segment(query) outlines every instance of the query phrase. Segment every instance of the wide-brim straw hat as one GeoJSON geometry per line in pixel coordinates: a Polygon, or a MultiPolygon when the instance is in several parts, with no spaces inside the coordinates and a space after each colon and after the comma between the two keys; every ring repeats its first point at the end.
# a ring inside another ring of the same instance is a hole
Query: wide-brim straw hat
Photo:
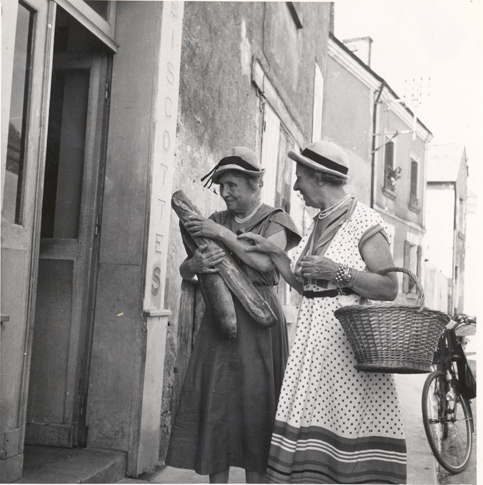
{"type": "Polygon", "coordinates": [[[226,151],[218,164],[207,174],[201,179],[202,181],[208,178],[206,185],[211,181],[214,183],[218,183],[220,176],[228,171],[235,170],[253,177],[259,177],[263,176],[265,169],[260,165],[259,160],[255,152],[245,147],[233,147],[226,151]]]}
{"type": "Polygon", "coordinates": [[[348,180],[348,173],[349,169],[348,158],[344,151],[334,143],[326,141],[319,141],[309,144],[300,154],[291,150],[287,153],[290,159],[307,166],[313,169],[334,175],[348,180]]]}

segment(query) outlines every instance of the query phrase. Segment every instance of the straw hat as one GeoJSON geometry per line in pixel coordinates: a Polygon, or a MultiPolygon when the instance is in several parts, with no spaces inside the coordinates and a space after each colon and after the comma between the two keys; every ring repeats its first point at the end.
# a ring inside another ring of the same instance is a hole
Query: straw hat
{"type": "Polygon", "coordinates": [[[318,141],[308,145],[301,153],[297,153],[291,150],[288,153],[289,158],[299,163],[301,163],[313,169],[331,174],[340,177],[344,179],[348,179],[348,158],[344,151],[335,144],[327,141],[318,141]]]}
{"type": "Polygon", "coordinates": [[[257,155],[250,149],[243,147],[232,147],[225,153],[219,163],[207,174],[200,180],[204,181],[207,177],[208,179],[205,186],[211,181],[214,183],[218,183],[219,177],[224,173],[231,170],[235,170],[257,178],[263,176],[265,169],[261,167],[257,155]]]}

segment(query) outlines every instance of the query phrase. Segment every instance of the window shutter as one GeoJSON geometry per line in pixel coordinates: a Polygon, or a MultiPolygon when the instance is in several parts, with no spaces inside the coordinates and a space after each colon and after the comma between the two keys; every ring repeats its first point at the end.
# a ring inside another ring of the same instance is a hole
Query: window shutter
{"type": "Polygon", "coordinates": [[[394,141],[390,141],[385,144],[384,159],[385,164],[385,168],[388,168],[392,170],[394,167],[394,141]]]}
{"type": "Polygon", "coordinates": [[[411,167],[410,194],[415,198],[417,198],[418,192],[418,164],[415,160],[411,160],[411,167]]]}
{"type": "Polygon", "coordinates": [[[422,247],[418,245],[417,248],[417,274],[418,278],[421,278],[422,274],[421,270],[422,258],[422,247]]]}
{"type": "Polygon", "coordinates": [[[262,202],[275,207],[276,193],[276,189],[278,162],[280,131],[280,120],[267,103],[264,106],[265,110],[264,115],[264,126],[262,142],[261,164],[265,168],[264,181],[264,186],[262,192],[262,202]]]}
{"type": "MultiPolygon", "coordinates": [[[[411,245],[408,241],[404,241],[404,268],[411,270],[410,269],[410,259],[411,245]]],[[[404,274],[403,279],[403,292],[405,293],[409,293],[410,289],[410,285],[409,283],[410,279],[408,275],[404,274]]]]}
{"type": "Polygon", "coordinates": [[[312,137],[312,141],[317,141],[321,139],[322,135],[323,104],[324,88],[324,79],[321,72],[320,68],[316,62],[315,65],[314,91],[313,114],[313,122],[312,137]]]}

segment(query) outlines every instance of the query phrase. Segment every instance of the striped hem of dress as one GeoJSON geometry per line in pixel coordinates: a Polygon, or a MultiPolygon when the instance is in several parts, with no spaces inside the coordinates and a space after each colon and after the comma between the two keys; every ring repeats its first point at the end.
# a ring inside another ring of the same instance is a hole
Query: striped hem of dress
{"type": "Polygon", "coordinates": [[[406,474],[407,458],[405,440],[378,436],[372,436],[352,439],[341,437],[326,429],[314,426],[297,429],[285,423],[277,422],[273,433],[267,472],[267,483],[375,483],[379,482],[390,483],[406,483],[406,474]]]}

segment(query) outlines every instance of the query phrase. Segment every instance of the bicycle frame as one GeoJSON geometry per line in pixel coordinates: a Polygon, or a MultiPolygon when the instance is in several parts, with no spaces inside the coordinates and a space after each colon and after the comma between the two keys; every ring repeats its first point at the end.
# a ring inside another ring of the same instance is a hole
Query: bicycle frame
{"type": "MultiPolygon", "coordinates": [[[[457,376],[458,374],[454,364],[467,359],[456,331],[467,323],[456,321],[456,325],[445,330],[441,336],[438,343],[438,350],[435,352],[435,356],[433,362],[436,370],[443,370],[446,374],[446,380],[455,388],[459,390],[460,388],[460,383],[457,376]]],[[[472,411],[470,406],[470,419],[471,431],[474,432],[474,421],[472,411]]]]}

